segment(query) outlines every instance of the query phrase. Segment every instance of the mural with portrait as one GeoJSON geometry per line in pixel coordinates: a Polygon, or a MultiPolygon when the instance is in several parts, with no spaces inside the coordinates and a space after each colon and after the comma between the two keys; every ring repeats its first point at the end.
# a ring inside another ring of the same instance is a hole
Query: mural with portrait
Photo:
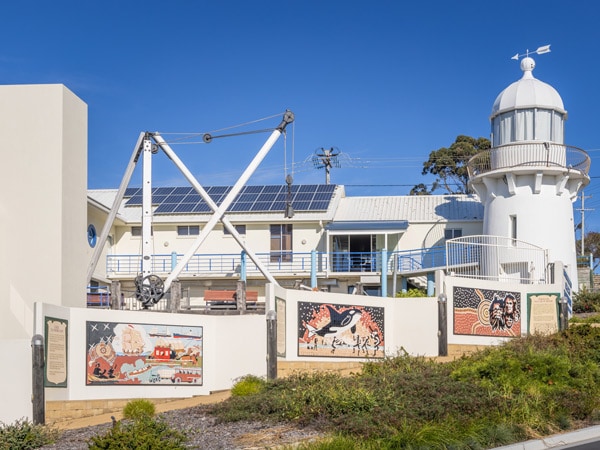
{"type": "Polygon", "coordinates": [[[104,322],[96,322],[88,321],[86,325],[87,356],[86,385],[151,385],[168,384],[201,385],[203,380],[203,328],[199,326],[182,326],[104,322]]]}
{"type": "Polygon", "coordinates": [[[383,358],[385,345],[384,332],[384,308],[352,305],[341,305],[325,303],[298,302],[298,356],[361,358],[383,358]]]}
{"type": "Polygon", "coordinates": [[[513,337],[521,335],[521,292],[514,292],[461,287],[455,286],[453,290],[454,318],[454,334],[461,335],[473,335],[503,337],[513,337]]]}

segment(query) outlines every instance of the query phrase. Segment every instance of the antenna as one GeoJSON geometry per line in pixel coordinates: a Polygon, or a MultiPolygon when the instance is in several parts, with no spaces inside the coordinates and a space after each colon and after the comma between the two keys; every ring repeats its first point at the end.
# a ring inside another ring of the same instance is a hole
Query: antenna
{"type": "Polygon", "coordinates": [[[314,167],[318,169],[325,168],[326,174],[326,184],[329,185],[330,183],[330,171],[332,167],[341,168],[341,165],[338,157],[341,153],[339,149],[335,147],[332,147],[328,149],[321,148],[315,151],[315,154],[312,159],[314,167]]]}
{"type": "Polygon", "coordinates": [[[550,47],[550,45],[539,46],[535,51],[530,52],[528,48],[524,54],[520,54],[518,53],[511,57],[511,59],[516,60],[518,61],[520,57],[524,57],[523,56],[527,57],[531,54],[538,54],[538,55],[546,53],[551,52],[550,47]]]}

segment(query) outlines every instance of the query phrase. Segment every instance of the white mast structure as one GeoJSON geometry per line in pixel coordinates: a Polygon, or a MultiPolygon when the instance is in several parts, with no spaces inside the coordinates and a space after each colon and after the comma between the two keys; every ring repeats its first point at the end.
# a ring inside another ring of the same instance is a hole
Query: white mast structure
{"type": "MultiPolygon", "coordinates": [[[[547,250],[549,262],[562,261],[573,285],[573,289],[577,291],[577,272],[573,206],[579,191],[589,183],[590,157],[584,150],[564,145],[564,126],[567,116],[561,97],[553,87],[535,78],[532,73],[536,62],[528,55],[547,53],[551,47],[547,45],[522,55],[516,54],[513,59],[525,56],[521,61],[522,78],[509,86],[500,93],[494,102],[490,119],[492,148],[477,155],[470,160],[468,166],[471,187],[477,192],[484,206],[483,235],[499,236],[527,242],[547,250]]],[[[538,272],[546,268],[534,268],[538,272]]]]}

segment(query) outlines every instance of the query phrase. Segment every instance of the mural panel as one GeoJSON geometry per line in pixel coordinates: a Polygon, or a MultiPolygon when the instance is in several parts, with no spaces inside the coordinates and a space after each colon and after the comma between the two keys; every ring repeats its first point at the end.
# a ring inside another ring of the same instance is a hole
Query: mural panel
{"type": "Polygon", "coordinates": [[[384,308],[352,305],[340,305],[324,303],[298,302],[298,356],[361,358],[384,358],[384,308]]]}
{"type": "Polygon", "coordinates": [[[521,297],[520,292],[514,292],[461,287],[454,286],[453,290],[454,308],[454,334],[461,335],[474,335],[500,337],[510,337],[521,336],[521,297]]]}
{"type": "Polygon", "coordinates": [[[86,385],[147,385],[168,384],[201,385],[203,381],[203,327],[198,327],[108,322],[86,322],[87,354],[86,385]]]}

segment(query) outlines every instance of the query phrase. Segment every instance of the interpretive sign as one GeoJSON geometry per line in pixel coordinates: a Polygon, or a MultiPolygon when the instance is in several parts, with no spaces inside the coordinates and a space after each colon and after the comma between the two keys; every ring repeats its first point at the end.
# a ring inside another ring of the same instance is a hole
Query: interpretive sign
{"type": "Polygon", "coordinates": [[[68,334],[68,321],[64,319],[59,319],[46,316],[44,321],[45,325],[45,376],[44,383],[45,387],[67,387],[67,375],[68,371],[67,366],[68,342],[67,340],[68,334]]]}

